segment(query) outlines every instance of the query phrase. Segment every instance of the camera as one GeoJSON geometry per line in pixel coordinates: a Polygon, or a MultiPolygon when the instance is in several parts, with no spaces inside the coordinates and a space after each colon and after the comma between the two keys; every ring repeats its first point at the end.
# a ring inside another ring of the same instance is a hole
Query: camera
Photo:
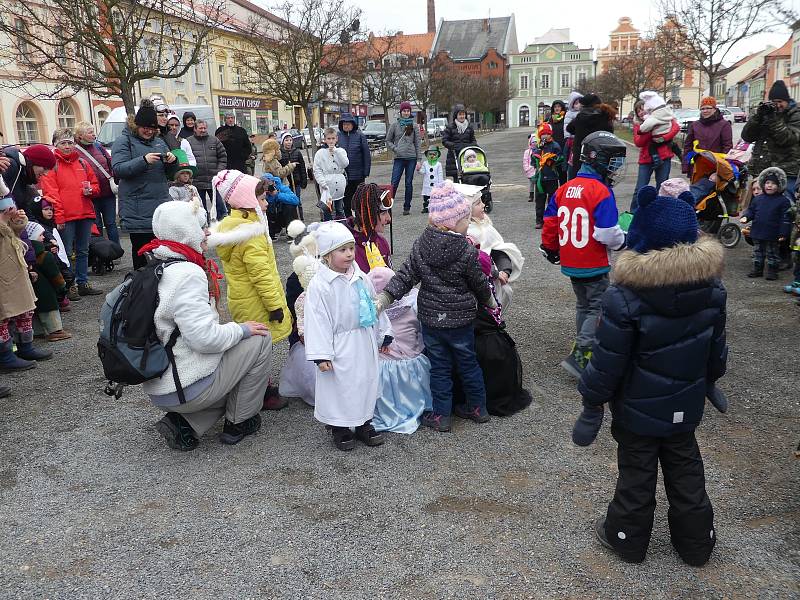
{"type": "Polygon", "coordinates": [[[167,153],[163,152],[160,155],[160,159],[162,162],[166,162],[167,160],[167,153]]]}
{"type": "Polygon", "coordinates": [[[268,193],[274,193],[276,190],[276,186],[272,183],[270,183],[266,188],[268,193]]]}
{"type": "Polygon", "coordinates": [[[757,111],[758,114],[763,116],[768,115],[774,114],[776,111],[776,107],[773,101],[769,101],[759,103],[757,111]]]}

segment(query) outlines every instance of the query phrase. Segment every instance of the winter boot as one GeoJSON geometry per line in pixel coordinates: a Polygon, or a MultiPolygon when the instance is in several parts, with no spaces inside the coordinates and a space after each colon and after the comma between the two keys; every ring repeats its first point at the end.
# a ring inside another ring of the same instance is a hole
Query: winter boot
{"type": "Polygon", "coordinates": [[[454,406],[454,413],[457,417],[474,421],[476,423],[485,423],[489,421],[491,417],[485,407],[475,407],[470,409],[466,405],[458,404],[454,406]]]}
{"type": "Polygon", "coordinates": [[[376,431],[370,420],[362,425],[355,428],[355,438],[368,446],[378,446],[384,443],[385,437],[383,433],[376,431]]]}
{"type": "Polygon", "coordinates": [[[92,296],[101,295],[105,292],[92,288],[89,283],[79,283],[77,287],[78,287],[78,293],[81,297],[86,296],[92,296]]]}
{"type": "Polygon", "coordinates": [[[421,211],[422,214],[427,214],[429,211],[429,200],[423,199],[423,207],[421,211]]]}
{"type": "Polygon", "coordinates": [[[341,451],[349,451],[354,449],[355,445],[355,439],[352,432],[349,427],[326,426],[332,433],[334,446],[341,451]]]}
{"type": "Polygon", "coordinates": [[[34,361],[40,361],[52,358],[52,351],[38,349],[33,346],[33,332],[31,331],[20,335],[20,339],[17,343],[17,348],[16,355],[23,360],[34,361]]]}
{"type": "Polygon", "coordinates": [[[8,373],[36,368],[37,362],[23,359],[14,354],[12,350],[14,342],[10,339],[0,344],[0,373],[8,373]]]}
{"type": "Polygon", "coordinates": [[[608,540],[605,530],[605,518],[601,517],[595,522],[594,527],[595,537],[601,545],[615,554],[624,561],[630,563],[642,563],[645,557],[639,558],[627,557],[618,551],[608,540]]]}
{"type": "Polygon", "coordinates": [[[240,423],[235,424],[226,419],[224,424],[223,431],[220,435],[220,442],[227,445],[234,445],[240,442],[244,437],[255,433],[260,430],[262,422],[260,414],[258,413],[240,423]]]}
{"type": "Polygon", "coordinates": [[[172,412],[168,412],[156,425],[156,429],[164,438],[170,448],[182,451],[190,451],[195,449],[200,444],[194,433],[194,431],[185,418],[178,413],[172,412]]]}
{"type": "Polygon", "coordinates": [[[528,202],[534,202],[534,193],[532,192],[529,193],[529,198],[528,202]]]}
{"type": "Polygon", "coordinates": [[[772,265],[768,265],[766,270],[766,274],[765,279],[769,281],[774,281],[778,279],[778,268],[772,265]]]}
{"type": "Polygon", "coordinates": [[[261,410],[280,410],[288,406],[288,400],[280,396],[278,388],[272,385],[268,385],[265,393],[263,405],[261,410]]]}
{"type": "Polygon", "coordinates": [[[76,301],[80,301],[82,297],[79,293],[77,285],[74,284],[69,287],[67,296],[68,300],[72,302],[76,301]]]}
{"type": "Polygon", "coordinates": [[[762,277],[764,270],[764,264],[754,263],[751,271],[747,275],[748,278],[757,278],[762,277]]]}
{"type": "Polygon", "coordinates": [[[451,417],[448,415],[440,415],[431,411],[429,412],[423,413],[421,420],[422,425],[433,429],[438,432],[450,432],[451,428],[451,417]]]}

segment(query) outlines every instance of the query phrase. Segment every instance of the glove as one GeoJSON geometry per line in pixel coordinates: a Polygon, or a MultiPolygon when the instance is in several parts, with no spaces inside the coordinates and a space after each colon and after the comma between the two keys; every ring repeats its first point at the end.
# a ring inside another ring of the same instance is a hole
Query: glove
{"type": "Polygon", "coordinates": [[[284,313],[282,308],[280,308],[269,312],[269,321],[275,321],[279,322],[283,321],[284,317],[284,313]]]}
{"type": "Polygon", "coordinates": [[[707,391],[706,397],[717,410],[721,413],[726,413],[728,409],[728,400],[724,393],[718,388],[713,383],[707,391]]]}
{"type": "Polygon", "coordinates": [[[582,411],[575,423],[572,434],[572,439],[575,444],[582,447],[589,446],[596,438],[602,424],[604,413],[603,407],[594,407],[584,406],[582,411]]]}
{"type": "Polygon", "coordinates": [[[539,250],[550,263],[556,265],[560,264],[560,255],[558,250],[550,250],[546,248],[542,245],[540,245],[539,250]]]}
{"type": "Polygon", "coordinates": [[[386,292],[381,292],[378,296],[375,301],[375,307],[378,314],[384,311],[387,307],[391,305],[393,301],[392,297],[386,292]]]}

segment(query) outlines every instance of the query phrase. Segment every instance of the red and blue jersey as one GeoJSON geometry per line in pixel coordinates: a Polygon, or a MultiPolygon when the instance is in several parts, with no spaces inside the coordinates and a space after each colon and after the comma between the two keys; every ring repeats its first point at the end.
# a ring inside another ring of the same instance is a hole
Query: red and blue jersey
{"type": "Polygon", "coordinates": [[[559,187],[551,197],[545,211],[542,233],[542,245],[549,250],[560,251],[561,272],[570,277],[587,278],[609,272],[608,247],[616,251],[625,245],[625,234],[618,225],[618,212],[613,192],[598,175],[581,171],[578,176],[559,187]]]}

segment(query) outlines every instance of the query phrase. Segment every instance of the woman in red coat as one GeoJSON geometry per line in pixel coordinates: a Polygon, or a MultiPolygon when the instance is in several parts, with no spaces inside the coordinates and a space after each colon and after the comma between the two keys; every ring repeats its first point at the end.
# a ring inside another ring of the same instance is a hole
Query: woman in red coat
{"type": "Polygon", "coordinates": [[[633,129],[634,144],[639,150],[637,183],[634,188],[633,196],[630,207],[630,211],[635,213],[638,207],[637,195],[639,190],[650,183],[651,177],[655,174],[655,180],[656,190],[670,176],[671,164],[674,154],[671,148],[672,142],[679,131],[680,127],[676,119],[672,120],[670,129],[667,133],[659,135],[655,140],[652,132],[640,132],[641,124],[647,116],[644,109],[644,103],[641,99],[634,104],[635,115],[633,129]]]}
{"type": "Polygon", "coordinates": [[[54,208],[54,220],[63,240],[68,256],[73,257],[73,247],[75,260],[72,266],[75,271],[78,293],[82,296],[102,294],[102,291],[92,289],[88,283],[88,253],[91,228],[95,221],[96,216],[92,199],[100,193],[100,187],[93,169],[76,151],[73,131],[66,128],[55,130],[53,137],[56,161],[55,167],[40,180],[43,195],[52,201],[54,208]]]}

